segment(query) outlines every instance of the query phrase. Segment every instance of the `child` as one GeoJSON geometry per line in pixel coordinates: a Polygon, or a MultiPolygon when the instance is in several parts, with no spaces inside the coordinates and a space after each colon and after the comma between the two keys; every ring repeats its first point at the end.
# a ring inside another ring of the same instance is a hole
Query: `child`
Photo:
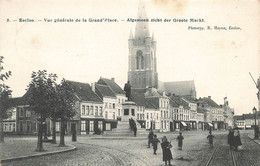
{"type": "Polygon", "coordinates": [[[181,132],[180,131],[178,138],[177,136],[178,144],[178,150],[182,150],[183,141],[184,137],[183,137],[181,132]]]}
{"type": "Polygon", "coordinates": [[[165,163],[166,166],[168,161],[169,163],[169,165],[171,165],[170,162],[171,159],[173,159],[172,154],[170,149],[172,146],[170,142],[168,141],[166,136],[165,135],[162,139],[161,148],[162,146],[163,156],[163,160],[165,163]]]}
{"type": "Polygon", "coordinates": [[[148,147],[146,148],[150,148],[150,145],[152,142],[154,134],[152,130],[149,132],[148,139],[148,147]]]}
{"type": "Polygon", "coordinates": [[[207,135],[207,139],[209,139],[209,143],[211,148],[213,148],[213,139],[214,137],[211,132],[210,132],[208,136],[207,135]]]}
{"type": "Polygon", "coordinates": [[[155,133],[152,143],[153,144],[154,156],[155,154],[156,156],[157,146],[160,141],[158,139],[156,134],[155,133]]]}

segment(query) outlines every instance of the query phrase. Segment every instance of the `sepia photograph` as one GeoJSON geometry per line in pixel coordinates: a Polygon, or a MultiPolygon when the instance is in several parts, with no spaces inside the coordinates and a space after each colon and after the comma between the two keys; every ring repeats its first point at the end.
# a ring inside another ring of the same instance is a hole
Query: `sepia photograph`
{"type": "Polygon", "coordinates": [[[260,1],[256,0],[121,0],[15,0],[0,0],[0,166],[169,166],[173,165],[184,166],[260,166],[260,18],[260,1]]]}

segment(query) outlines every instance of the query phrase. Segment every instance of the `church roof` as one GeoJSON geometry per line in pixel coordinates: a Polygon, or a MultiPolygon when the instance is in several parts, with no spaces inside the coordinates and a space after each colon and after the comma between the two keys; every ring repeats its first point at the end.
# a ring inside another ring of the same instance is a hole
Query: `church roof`
{"type": "Polygon", "coordinates": [[[88,83],[84,83],[72,81],[68,81],[67,79],[67,82],[69,82],[75,92],[76,97],[83,101],[101,102],[102,102],[101,98],[94,92],[93,92],[91,87],[88,83]]]}
{"type": "Polygon", "coordinates": [[[112,89],[114,93],[118,94],[122,94],[125,95],[125,92],[114,80],[105,78],[100,78],[97,83],[98,84],[107,85],[112,89]]]}
{"type": "Polygon", "coordinates": [[[108,85],[96,84],[95,86],[98,96],[103,98],[104,97],[116,97],[114,93],[110,87],[108,85]]]}
{"type": "Polygon", "coordinates": [[[193,80],[189,81],[183,81],[167,82],[163,82],[165,83],[161,82],[159,84],[159,88],[160,90],[164,90],[167,93],[176,94],[174,95],[188,96],[192,96],[192,92],[195,91],[195,84],[193,80]]]}

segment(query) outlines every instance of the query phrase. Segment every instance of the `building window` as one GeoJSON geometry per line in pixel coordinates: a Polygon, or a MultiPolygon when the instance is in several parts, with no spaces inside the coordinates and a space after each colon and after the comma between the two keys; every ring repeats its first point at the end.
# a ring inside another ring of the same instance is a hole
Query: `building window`
{"type": "Polygon", "coordinates": [[[137,112],[137,118],[139,121],[139,114],[137,112]]]}
{"type": "Polygon", "coordinates": [[[86,131],[86,122],[87,121],[83,120],[81,122],[81,131],[86,131]]]}
{"type": "Polygon", "coordinates": [[[94,131],[94,121],[89,121],[90,125],[89,123],[89,131],[94,131]]]}
{"type": "Polygon", "coordinates": [[[82,105],[82,108],[81,115],[85,115],[85,105],[82,105]]]}
{"type": "Polygon", "coordinates": [[[120,109],[118,109],[118,116],[120,116],[120,109]]]}
{"type": "Polygon", "coordinates": [[[103,122],[102,121],[98,121],[98,127],[102,132],[103,128],[103,122]]]}
{"type": "Polygon", "coordinates": [[[157,114],[157,121],[158,119],[158,112],[157,114]]]}
{"type": "Polygon", "coordinates": [[[60,122],[56,122],[56,123],[55,127],[56,125],[56,131],[59,132],[60,130],[60,122]]]}
{"type": "Polygon", "coordinates": [[[89,107],[90,106],[86,106],[86,112],[85,110],[86,115],[89,115],[89,110],[90,112],[89,107]]]}
{"type": "Polygon", "coordinates": [[[147,128],[149,128],[149,122],[147,122],[147,128]]]}
{"type": "Polygon", "coordinates": [[[30,110],[26,110],[26,117],[31,117],[31,111],[30,110]]]}
{"type": "Polygon", "coordinates": [[[161,117],[163,117],[163,112],[161,110],[161,117]]]}
{"type": "Polygon", "coordinates": [[[131,109],[132,115],[133,116],[135,116],[135,109],[131,109]]]}
{"type": "Polygon", "coordinates": [[[19,111],[19,117],[23,117],[24,115],[24,108],[20,108],[19,111]]]}
{"type": "Polygon", "coordinates": [[[98,116],[98,106],[95,106],[95,116],[98,116]]]}
{"type": "Polygon", "coordinates": [[[101,106],[99,109],[99,116],[102,116],[103,112],[101,111],[103,111],[101,106]]]}
{"type": "Polygon", "coordinates": [[[91,106],[90,109],[90,115],[93,115],[93,106],[91,106]]]}
{"type": "Polygon", "coordinates": [[[106,120],[108,117],[108,113],[109,112],[105,111],[105,116],[106,120]]]}
{"type": "Polygon", "coordinates": [[[113,112],[113,119],[115,119],[115,112],[113,112]]]}
{"type": "Polygon", "coordinates": [[[115,103],[113,103],[113,108],[115,108],[115,103]]]}
{"type": "Polygon", "coordinates": [[[31,123],[32,122],[28,121],[26,123],[27,128],[27,132],[30,132],[31,130],[31,123]]]}
{"type": "Polygon", "coordinates": [[[21,121],[19,123],[21,133],[23,130],[23,121],[21,121]]]}
{"type": "Polygon", "coordinates": [[[109,108],[112,108],[112,103],[109,103],[109,108]]]}
{"type": "Polygon", "coordinates": [[[149,118],[149,113],[147,113],[147,121],[149,118]]]}
{"type": "Polygon", "coordinates": [[[153,119],[152,114],[151,112],[150,114],[150,118],[153,119]]]}
{"type": "Polygon", "coordinates": [[[124,109],[124,115],[129,115],[129,109],[124,109]]]}

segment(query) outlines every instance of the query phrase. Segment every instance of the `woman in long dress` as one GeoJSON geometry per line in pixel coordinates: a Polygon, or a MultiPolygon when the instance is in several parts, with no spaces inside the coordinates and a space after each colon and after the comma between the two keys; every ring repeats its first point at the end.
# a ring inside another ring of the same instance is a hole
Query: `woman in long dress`
{"type": "Polygon", "coordinates": [[[168,141],[166,136],[165,135],[162,139],[161,148],[162,146],[163,156],[163,161],[165,161],[165,165],[167,165],[167,161],[169,162],[169,166],[171,166],[170,161],[172,158],[173,160],[172,154],[170,149],[172,146],[170,142],[168,141]]]}

